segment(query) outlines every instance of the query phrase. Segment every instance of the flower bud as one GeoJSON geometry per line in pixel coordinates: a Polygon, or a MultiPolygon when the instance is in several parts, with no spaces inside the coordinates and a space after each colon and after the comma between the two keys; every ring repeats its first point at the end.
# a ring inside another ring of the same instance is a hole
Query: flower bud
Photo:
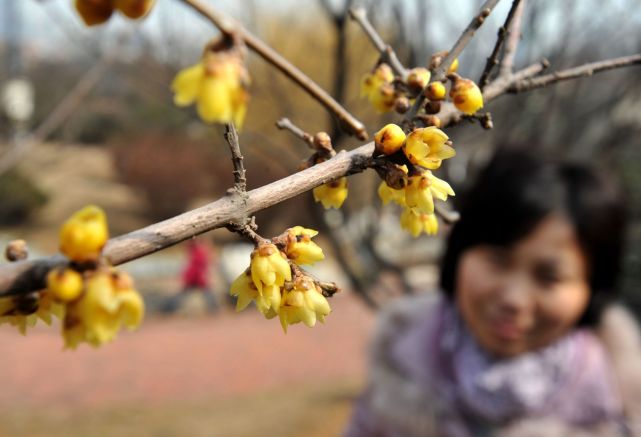
{"type": "Polygon", "coordinates": [[[427,127],[432,126],[439,128],[441,127],[441,122],[440,118],[435,115],[427,115],[423,117],[422,118],[422,119],[427,127]]]}
{"type": "Polygon", "coordinates": [[[410,102],[408,98],[404,96],[400,96],[395,99],[394,104],[394,108],[397,113],[402,114],[406,113],[410,108],[411,106],[410,102]]]}
{"type": "Polygon", "coordinates": [[[425,91],[425,96],[431,101],[440,101],[444,99],[446,95],[446,90],[445,86],[442,82],[439,81],[430,83],[425,91]]]}
{"type": "Polygon", "coordinates": [[[456,108],[468,115],[473,114],[483,107],[483,97],[479,88],[472,80],[456,77],[453,80],[453,84],[449,94],[456,108]]]}
{"type": "Polygon", "coordinates": [[[75,0],[75,8],[84,22],[88,26],[92,26],[104,23],[111,17],[114,9],[111,0],[75,0]]]}
{"type": "Polygon", "coordinates": [[[398,151],[404,144],[406,136],[401,127],[395,124],[387,124],[375,134],[374,138],[375,142],[375,149],[378,154],[390,155],[398,151]]]}
{"type": "Polygon", "coordinates": [[[418,67],[409,71],[407,79],[407,83],[411,91],[416,92],[420,92],[426,87],[429,82],[431,75],[429,71],[426,68],[418,67]]]}
{"type": "Polygon", "coordinates": [[[28,246],[24,240],[18,239],[10,242],[6,247],[5,252],[5,256],[8,261],[12,262],[26,259],[28,256],[28,246]]]}
{"type": "Polygon", "coordinates": [[[47,276],[47,288],[55,299],[62,302],[69,302],[74,300],[81,294],[83,287],[83,280],[81,274],[69,268],[55,268],[50,271],[47,276]]]}
{"type": "Polygon", "coordinates": [[[144,17],[150,10],[154,4],[155,0],[116,0],[113,2],[116,9],[120,10],[123,14],[129,18],[134,19],[138,19],[144,17]]]}
{"type": "Polygon", "coordinates": [[[108,239],[108,232],[106,215],[102,209],[96,206],[90,205],[73,214],[63,225],[60,231],[60,248],[61,252],[73,261],[79,262],[96,261],[98,258],[103,247],[108,239]]]}
{"type": "Polygon", "coordinates": [[[441,102],[439,101],[428,101],[425,106],[425,112],[428,114],[438,114],[441,110],[441,102]]]}

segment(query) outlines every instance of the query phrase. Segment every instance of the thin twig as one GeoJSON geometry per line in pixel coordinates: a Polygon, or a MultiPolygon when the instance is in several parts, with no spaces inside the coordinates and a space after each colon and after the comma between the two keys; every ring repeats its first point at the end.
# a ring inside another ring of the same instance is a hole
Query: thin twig
{"type": "Polygon", "coordinates": [[[297,126],[287,118],[282,118],[276,122],[276,125],[279,129],[288,131],[298,138],[305,142],[310,148],[315,150],[316,148],[313,141],[313,136],[303,130],[297,126]]]}
{"type": "Polygon", "coordinates": [[[243,156],[240,150],[240,148],[237,131],[233,123],[229,123],[225,125],[225,138],[229,146],[232,157],[232,161],[234,169],[233,173],[235,182],[234,185],[235,191],[240,194],[244,194],[247,188],[246,181],[246,174],[243,162],[243,156]]]}
{"type": "Polygon", "coordinates": [[[255,217],[252,216],[251,218],[247,219],[242,223],[236,222],[230,223],[225,226],[230,231],[238,234],[245,237],[250,240],[256,245],[269,243],[270,241],[261,236],[256,232],[257,228],[255,221],[255,217]]]}
{"type": "Polygon", "coordinates": [[[246,45],[264,59],[282,72],[296,83],[337,117],[341,124],[359,139],[363,140],[367,139],[368,135],[363,123],[357,119],[342,106],[337,101],[315,82],[259,38],[255,36],[245,29],[238,23],[219,13],[201,0],[181,0],[208,20],[224,33],[230,35],[235,35],[244,40],[246,45]]]}
{"type": "Polygon", "coordinates": [[[349,8],[349,16],[358,23],[380,54],[382,60],[391,66],[395,73],[404,80],[407,78],[408,73],[407,71],[390,45],[386,44],[382,38],[374,28],[368,19],[365,9],[362,7],[349,8]]]}
{"type": "Polygon", "coordinates": [[[528,91],[539,88],[558,82],[577,78],[590,76],[596,73],[622,67],[641,64],[641,53],[634,55],[616,58],[590,63],[567,69],[558,71],[538,77],[525,79],[512,84],[507,91],[513,93],[528,91]]]}
{"type": "Polygon", "coordinates": [[[514,65],[514,59],[521,36],[521,26],[523,13],[525,6],[526,0],[524,0],[517,6],[512,23],[508,30],[509,35],[506,42],[503,55],[500,66],[499,75],[507,75],[512,73],[514,65]]]}
{"type": "MultiPolygon", "coordinates": [[[[485,21],[498,2],[500,0],[487,0],[482,6],[480,12],[473,18],[447,55],[435,69],[432,73],[432,81],[441,81],[445,78],[446,73],[453,62],[472,39],[476,31],[485,21]]],[[[426,99],[424,93],[420,93],[416,99],[414,104],[405,116],[406,120],[412,120],[416,115],[426,99]]]]}
{"type": "Polygon", "coordinates": [[[511,22],[519,5],[522,0],[514,0],[506,18],[505,23],[499,28],[496,42],[493,50],[491,54],[488,58],[484,69],[479,81],[479,86],[482,91],[489,82],[489,77],[493,68],[498,64],[498,57],[501,48],[506,37],[511,31],[511,22]]]}

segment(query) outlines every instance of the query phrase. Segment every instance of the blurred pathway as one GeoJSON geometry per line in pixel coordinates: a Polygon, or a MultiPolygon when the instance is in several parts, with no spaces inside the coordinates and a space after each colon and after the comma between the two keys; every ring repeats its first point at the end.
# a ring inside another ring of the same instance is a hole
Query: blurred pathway
{"type": "Polygon", "coordinates": [[[333,311],[325,323],[310,329],[302,325],[291,326],[288,335],[282,333],[278,320],[263,320],[253,308],[237,315],[230,310],[214,316],[189,318],[184,317],[148,318],[137,333],[124,333],[114,342],[98,349],[82,346],[76,351],[63,351],[58,327],[34,329],[25,339],[5,325],[0,328],[0,344],[4,353],[0,363],[0,373],[3,383],[0,392],[0,408],[46,407],[53,408],[99,407],[120,404],[150,403],[238,395],[291,385],[319,384],[332,378],[361,378],[364,373],[366,343],[375,317],[360,303],[346,293],[331,300],[333,311]]]}

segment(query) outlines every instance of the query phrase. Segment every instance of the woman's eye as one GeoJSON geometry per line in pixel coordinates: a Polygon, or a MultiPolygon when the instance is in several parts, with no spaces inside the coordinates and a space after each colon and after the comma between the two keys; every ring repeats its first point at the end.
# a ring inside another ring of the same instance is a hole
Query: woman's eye
{"type": "Polygon", "coordinates": [[[535,269],[534,276],[537,281],[544,286],[551,286],[556,284],[564,280],[557,270],[557,269],[543,266],[535,269]]]}

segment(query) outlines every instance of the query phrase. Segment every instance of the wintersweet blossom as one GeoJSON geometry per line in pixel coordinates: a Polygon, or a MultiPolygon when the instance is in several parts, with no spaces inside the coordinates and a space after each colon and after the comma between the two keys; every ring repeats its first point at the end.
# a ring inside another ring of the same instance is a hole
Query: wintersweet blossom
{"type": "Polygon", "coordinates": [[[446,142],[450,139],[443,131],[433,126],[416,129],[409,134],[403,148],[405,154],[412,163],[430,169],[438,169],[444,159],[450,158],[456,155],[455,150],[446,142]]]}
{"type": "Polygon", "coordinates": [[[405,189],[396,189],[389,187],[385,181],[382,181],[378,188],[378,194],[380,198],[384,205],[388,204],[391,201],[400,205],[403,206],[405,205],[405,189]]]}
{"type": "Polygon", "coordinates": [[[294,279],[292,290],[285,290],[282,300],[282,305],[280,309],[279,316],[282,328],[286,333],[289,324],[290,325],[302,322],[309,327],[313,327],[317,321],[324,322],[325,317],[330,313],[331,309],[329,303],[313,280],[306,276],[300,276],[294,279]]]}
{"type": "Polygon", "coordinates": [[[249,76],[243,64],[241,57],[234,51],[207,51],[200,62],[179,72],[173,81],[171,87],[174,93],[174,103],[178,106],[188,106],[196,102],[198,114],[203,121],[210,123],[228,123],[233,122],[237,127],[241,127],[245,117],[248,99],[247,86],[249,82],[249,76]]]}
{"type": "Polygon", "coordinates": [[[409,232],[413,237],[417,237],[423,232],[429,235],[435,235],[438,230],[438,223],[435,214],[427,214],[419,212],[412,208],[404,208],[404,209],[400,217],[400,221],[401,227],[409,232]]]}
{"type": "Polygon", "coordinates": [[[347,197],[348,193],[347,182],[347,177],[340,177],[340,178],[317,187],[313,189],[313,194],[315,201],[321,203],[325,209],[333,208],[337,209],[340,208],[347,197]]]}
{"type": "Polygon", "coordinates": [[[270,243],[261,243],[252,253],[250,267],[251,275],[253,282],[257,289],[259,294],[262,295],[264,287],[275,285],[279,287],[283,286],[285,281],[291,280],[291,269],[287,260],[281,253],[275,245],[270,243]]]}
{"type": "Polygon", "coordinates": [[[89,205],[75,213],[62,225],[59,235],[60,245],[61,252],[74,262],[97,261],[103,247],[107,241],[109,236],[106,215],[102,209],[93,205],[89,205]]]}
{"type": "Polygon", "coordinates": [[[131,279],[124,273],[114,271],[100,270],[92,273],[86,281],[85,291],[79,299],[67,305],[63,326],[63,335],[66,347],[75,349],[79,343],[86,342],[94,346],[98,346],[115,338],[118,332],[123,326],[131,330],[136,329],[140,324],[144,315],[144,303],[140,295],[133,287],[131,279]]]}
{"type": "Polygon", "coordinates": [[[448,195],[453,197],[455,194],[450,185],[446,182],[436,177],[427,169],[423,174],[409,177],[407,186],[405,188],[405,203],[408,208],[416,208],[419,213],[432,214],[434,211],[434,197],[443,201],[447,200],[448,195]]]}
{"type": "Polygon", "coordinates": [[[449,94],[456,108],[468,115],[473,114],[483,107],[483,96],[481,91],[477,85],[472,80],[460,78],[457,78],[453,84],[449,94]]]}
{"type": "Polygon", "coordinates": [[[394,88],[392,84],[394,77],[391,67],[389,65],[382,63],[371,73],[365,75],[361,81],[361,97],[367,97],[370,102],[378,112],[386,112],[391,110],[394,106],[395,96],[394,88]]]}
{"type": "Polygon", "coordinates": [[[318,231],[311,229],[304,228],[301,226],[296,226],[287,230],[287,244],[285,250],[288,257],[294,262],[299,265],[312,264],[325,258],[322,250],[316,243],[312,241],[312,238],[318,234],[318,231]]]}

